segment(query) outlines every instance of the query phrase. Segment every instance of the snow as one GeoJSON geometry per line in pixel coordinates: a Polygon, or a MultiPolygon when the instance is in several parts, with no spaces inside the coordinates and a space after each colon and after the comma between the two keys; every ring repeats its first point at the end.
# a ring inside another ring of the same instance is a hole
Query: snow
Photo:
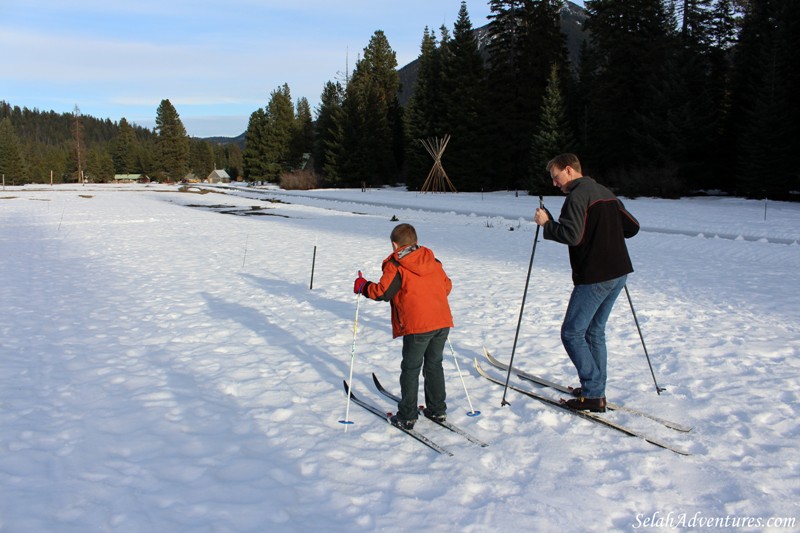
{"type": "MultiPolygon", "coordinates": [[[[159,185],[6,187],[0,195],[0,531],[181,531],[529,531],[722,530],[727,522],[747,531],[795,531],[800,498],[798,409],[800,405],[800,204],[712,197],[675,200],[625,199],[644,230],[628,243],[636,270],[627,282],[659,385],[668,389],[658,396],[624,292],[608,324],[610,399],[695,427],[686,435],[620,412],[602,415],[689,450],[687,458],[508,391],[509,406],[501,406],[503,389],[479,376],[471,363],[484,346],[505,363],[510,356],[535,232],[531,217],[539,198],[513,193],[415,194],[400,189],[288,191],[218,186],[210,192],[159,185]],[[361,299],[355,349],[353,340],[356,299],[351,284],[358,270],[374,280],[387,253],[393,218],[416,225],[421,243],[433,249],[454,282],[451,304],[457,322],[445,358],[450,420],[491,444],[483,449],[422,420],[417,427],[455,453],[452,458],[437,454],[351,403],[348,425],[341,424],[348,403],[342,385],[352,366],[355,393],[389,411],[394,408],[370,383],[374,371],[390,389],[398,389],[400,340],[391,340],[388,304],[361,299]],[[473,418],[454,361],[458,361],[473,406],[483,414],[473,418]]],[[[574,370],[560,344],[559,329],[571,286],[566,246],[547,241],[538,242],[514,364],[563,384],[576,385],[574,370]]],[[[549,195],[544,204],[557,215],[563,198],[549,195]]],[[[482,366],[504,380],[506,375],[484,362],[482,366]]],[[[512,376],[515,386],[534,387],[512,376]]]]}

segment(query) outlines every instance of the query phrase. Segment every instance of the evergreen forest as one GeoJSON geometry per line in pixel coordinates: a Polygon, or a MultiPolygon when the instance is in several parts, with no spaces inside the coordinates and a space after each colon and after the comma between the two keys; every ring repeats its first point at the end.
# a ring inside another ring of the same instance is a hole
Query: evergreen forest
{"type": "Polygon", "coordinates": [[[458,191],[521,190],[536,194],[554,193],[544,164],[561,152],[575,152],[582,161],[583,171],[626,196],[678,197],[686,194],[718,193],[760,198],[800,200],[800,174],[789,156],[800,151],[800,103],[796,95],[800,47],[800,0],[585,0],[585,9],[563,0],[488,0],[491,12],[487,26],[474,28],[465,3],[461,4],[454,27],[423,28],[413,77],[403,87],[395,53],[383,31],[376,30],[346,79],[326,82],[313,113],[306,98],[293,99],[288,84],[273,89],[265,106],[252,112],[243,138],[221,140],[189,138],[175,107],[166,99],[157,107],[155,129],[81,115],[79,108],[67,114],[32,110],[0,100],[0,170],[7,184],[91,181],[110,182],[115,174],[145,174],[160,181],[178,181],[192,175],[202,179],[214,169],[225,169],[233,179],[287,184],[286,177],[303,173],[302,186],[352,187],[406,184],[409,190],[420,190],[434,162],[421,141],[451,136],[441,163],[458,191]]]}

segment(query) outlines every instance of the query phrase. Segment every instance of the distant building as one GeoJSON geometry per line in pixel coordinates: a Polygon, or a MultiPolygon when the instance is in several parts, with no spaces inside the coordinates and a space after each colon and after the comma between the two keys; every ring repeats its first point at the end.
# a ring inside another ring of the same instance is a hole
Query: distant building
{"type": "Polygon", "coordinates": [[[214,169],[206,178],[206,182],[211,183],[230,183],[231,179],[225,170],[214,169]]]}
{"type": "Polygon", "coordinates": [[[115,174],[113,180],[116,183],[150,183],[150,178],[144,174],[115,174]]]}

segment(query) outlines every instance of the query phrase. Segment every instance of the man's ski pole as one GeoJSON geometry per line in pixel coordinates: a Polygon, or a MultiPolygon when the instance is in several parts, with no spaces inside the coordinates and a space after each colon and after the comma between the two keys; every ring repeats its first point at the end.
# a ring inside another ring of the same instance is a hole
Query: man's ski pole
{"type": "Polygon", "coordinates": [[[627,285],[624,285],[624,287],[627,297],[637,329],[639,334],[649,367],[655,386],[657,394],[660,395],[662,391],[665,391],[666,389],[659,387],[656,378],[647,349],[645,343],[639,323],[632,301],[627,285]]]}
{"type": "Polygon", "coordinates": [[[339,422],[345,425],[345,433],[347,430],[347,425],[354,423],[349,420],[349,412],[351,392],[353,386],[352,382],[353,370],[355,355],[355,351],[357,331],[358,317],[360,298],[361,294],[358,292],[356,299],[356,309],[353,330],[353,337],[351,351],[351,358],[348,383],[349,385],[346,406],[346,412],[344,420],[340,420],[339,422]]]}
{"type": "Polygon", "coordinates": [[[450,348],[451,353],[453,357],[456,368],[465,391],[465,393],[470,409],[467,415],[472,417],[481,415],[480,411],[474,410],[473,406],[470,399],[465,382],[458,363],[455,352],[448,336],[448,344],[450,348]]]}
{"type": "MultiPolygon", "coordinates": [[[[526,281],[519,313],[519,317],[514,340],[503,395],[501,406],[510,405],[506,400],[506,395],[514,358],[517,343],[528,289],[539,233],[541,227],[537,224],[534,241],[527,274],[526,281]]],[[[543,196],[539,195],[539,200],[540,202],[539,207],[544,209],[543,200],[543,196]]]]}

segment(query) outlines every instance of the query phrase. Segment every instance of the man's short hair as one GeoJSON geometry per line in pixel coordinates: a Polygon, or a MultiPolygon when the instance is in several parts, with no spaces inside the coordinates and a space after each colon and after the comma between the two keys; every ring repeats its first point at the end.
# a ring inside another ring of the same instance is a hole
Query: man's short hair
{"type": "Polygon", "coordinates": [[[581,164],[577,156],[572,153],[566,153],[556,156],[547,163],[546,169],[549,173],[554,166],[559,170],[562,170],[568,166],[572,167],[578,174],[582,174],[581,164]]]}

